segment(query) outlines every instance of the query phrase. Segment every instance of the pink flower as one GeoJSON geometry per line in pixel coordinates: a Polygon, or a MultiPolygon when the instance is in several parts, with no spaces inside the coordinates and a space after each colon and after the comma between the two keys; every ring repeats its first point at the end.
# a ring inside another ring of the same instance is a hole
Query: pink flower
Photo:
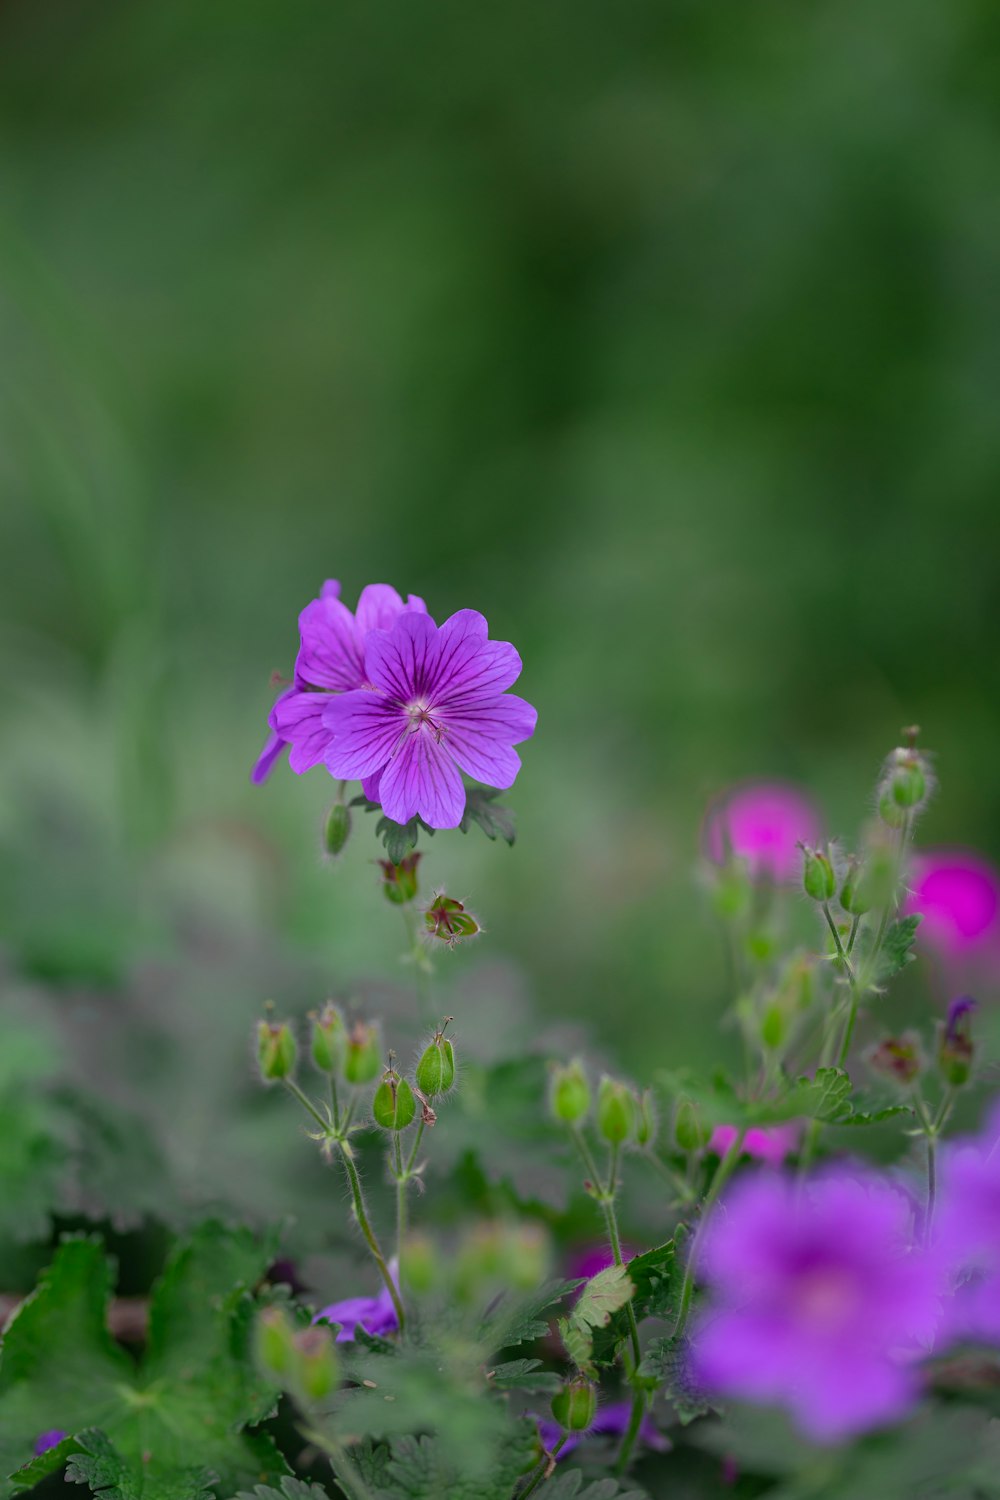
{"type": "Polygon", "coordinates": [[[919,936],[947,958],[978,957],[989,951],[1000,951],[1000,875],[989,862],[975,852],[959,849],[931,849],[915,857],[911,878],[911,893],[906,904],[906,911],[924,915],[919,936]]]}
{"type": "MultiPolygon", "coordinates": [[[[753,1127],[747,1130],[742,1145],[743,1153],[769,1166],[780,1167],[788,1156],[797,1148],[800,1133],[797,1121],[768,1127],[753,1127]]],[[[738,1134],[737,1127],[727,1124],[715,1127],[709,1142],[708,1149],[721,1157],[730,1149],[738,1134]]]]}
{"type": "Polygon", "coordinates": [[[767,876],[777,881],[791,881],[800,875],[802,862],[798,843],[818,844],[821,839],[821,820],[812,802],[793,786],[781,783],[758,782],[745,784],[729,791],[709,809],[704,826],[704,845],[709,858],[716,863],[723,863],[729,851],[746,862],[753,876],[767,876]]]}

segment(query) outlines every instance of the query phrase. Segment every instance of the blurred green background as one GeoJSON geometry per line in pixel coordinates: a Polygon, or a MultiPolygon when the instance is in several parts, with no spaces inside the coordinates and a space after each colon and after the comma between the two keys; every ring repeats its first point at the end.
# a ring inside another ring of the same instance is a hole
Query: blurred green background
{"type": "MultiPolygon", "coordinates": [[[[472,605],[524,655],[521,690],[541,712],[512,801],[521,824],[515,850],[451,833],[430,844],[424,871],[481,912],[489,936],[442,967],[501,1042],[508,1016],[538,1027],[577,1016],[636,1070],[712,1056],[726,970],[693,870],[704,802],[736,778],[791,777],[823,799],[832,831],[852,834],[867,811],[876,768],[904,722],[920,722],[943,785],[922,838],[1000,848],[1000,588],[1000,88],[1000,12],[984,0],[702,4],[681,0],[483,6],[315,0],[5,0],[0,6],[0,839],[0,920],[11,981],[77,1018],[89,1053],[114,1071],[122,998],[160,1023],[132,1070],[209,1053],[220,1077],[265,995],[293,1007],[399,977],[399,921],[379,896],[367,826],[335,869],[320,860],[317,828],[332,787],[322,771],[249,785],[278,671],[291,671],[298,609],[333,575],[349,601],[372,579],[422,594],[437,618],[472,605]]],[[[204,1151],[196,1089],[182,1106],[192,1162],[204,1151]]]]}

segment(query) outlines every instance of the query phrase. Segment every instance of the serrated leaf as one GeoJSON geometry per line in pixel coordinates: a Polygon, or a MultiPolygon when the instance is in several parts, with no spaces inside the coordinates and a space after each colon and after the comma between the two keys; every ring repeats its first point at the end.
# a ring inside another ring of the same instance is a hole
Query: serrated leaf
{"type": "Polygon", "coordinates": [[[877,977],[880,982],[892,977],[916,958],[912,950],[918,928],[923,918],[921,914],[913,914],[894,921],[886,931],[877,959],[877,977]]]}
{"type": "Polygon", "coordinates": [[[372,1500],[456,1500],[509,1500],[519,1479],[530,1465],[536,1442],[534,1423],[524,1422],[507,1434],[490,1455],[490,1463],[477,1474],[470,1474],[459,1469],[438,1436],[404,1436],[393,1442],[382,1485],[373,1492],[372,1500]]]}
{"type": "MultiPolygon", "coordinates": [[[[113,1268],[94,1239],[75,1238],[64,1241],[36,1290],[9,1324],[0,1357],[0,1450],[7,1474],[30,1458],[38,1434],[57,1427],[74,1436],[82,1451],[69,1457],[73,1475],[115,1500],[196,1495],[199,1474],[211,1472],[224,1493],[242,1482],[279,1478],[289,1470],[267,1434],[242,1431],[271,1411],[277,1394],[259,1379],[249,1352],[254,1305],[249,1293],[274,1256],[274,1244],[209,1223],[177,1248],[151,1299],[149,1347],[139,1368],[107,1332],[106,1317],[113,1268]]],[[[62,1448],[50,1462],[62,1462],[62,1448]]]]}
{"type": "Polygon", "coordinates": [[[399,824],[383,815],[376,825],[376,835],[382,838],[387,857],[393,864],[399,864],[417,845],[420,824],[416,817],[405,824],[399,824]]]}
{"type": "Polygon", "coordinates": [[[513,1301],[507,1293],[501,1298],[480,1325],[479,1337],[484,1346],[494,1352],[528,1342],[543,1336],[548,1331],[549,1319],[542,1316],[582,1284],[580,1279],[566,1281],[550,1281],[536,1292],[513,1301]]]}
{"type": "Polygon", "coordinates": [[[490,1374],[489,1382],[492,1387],[502,1390],[518,1389],[539,1392],[555,1393],[560,1387],[562,1383],[558,1375],[543,1368],[540,1360],[522,1358],[497,1365],[490,1374]]]}
{"type": "Polygon", "coordinates": [[[890,1105],[870,1113],[859,1111],[855,1111],[845,1118],[833,1122],[839,1127],[870,1126],[903,1115],[913,1118],[915,1111],[908,1105],[890,1105]]]}
{"type": "Polygon", "coordinates": [[[613,1477],[597,1480],[581,1489],[585,1479],[581,1470],[575,1469],[560,1473],[548,1482],[542,1492],[546,1500],[648,1500],[646,1492],[635,1488],[623,1488],[621,1482],[613,1477]]]}
{"type": "Polygon", "coordinates": [[[685,1425],[713,1409],[688,1377],[688,1340],[671,1336],[650,1341],[639,1367],[639,1376],[658,1382],[664,1397],[671,1401],[681,1424],[685,1425]]]}
{"type": "Polygon", "coordinates": [[[251,1491],[241,1491],[231,1500],[330,1500],[328,1491],[318,1484],[311,1484],[294,1477],[285,1476],[278,1487],[258,1485],[251,1491]]]}
{"type": "Polygon", "coordinates": [[[458,828],[466,834],[474,822],[494,841],[499,837],[512,847],[516,839],[516,823],[513,811],[495,801],[500,794],[496,789],[467,789],[465,812],[458,828]]]}
{"type": "MultiPolygon", "coordinates": [[[[634,1295],[635,1288],[625,1267],[614,1265],[603,1270],[588,1281],[568,1319],[560,1321],[560,1329],[570,1357],[581,1370],[589,1370],[594,1352],[594,1331],[606,1329],[611,1324],[612,1316],[626,1305],[634,1295]]],[[[613,1335],[609,1357],[613,1357],[613,1349],[618,1337],[613,1335]]]]}

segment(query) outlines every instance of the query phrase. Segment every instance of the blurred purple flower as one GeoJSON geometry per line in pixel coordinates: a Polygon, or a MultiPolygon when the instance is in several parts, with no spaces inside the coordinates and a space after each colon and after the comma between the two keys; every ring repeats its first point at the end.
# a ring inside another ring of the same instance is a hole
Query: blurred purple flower
{"type": "Polygon", "coordinates": [[[802,858],[798,843],[818,844],[822,837],[821,819],[812,802],[794,786],[782,783],[759,782],[735,787],[709,808],[704,827],[704,845],[709,858],[717,864],[723,863],[730,851],[745,861],[754,877],[766,876],[776,881],[792,881],[801,874],[802,858]]]}
{"type": "MultiPolygon", "coordinates": [[[[752,1127],[746,1131],[742,1145],[742,1153],[770,1166],[780,1167],[788,1156],[797,1149],[801,1129],[795,1121],[768,1127],[752,1127]]],[[[721,1157],[728,1151],[737,1137],[737,1127],[726,1124],[714,1128],[707,1148],[721,1157]]]]}
{"type": "Polygon", "coordinates": [[[366,778],[366,786],[377,784],[377,797],[387,817],[403,825],[417,814],[432,828],[456,827],[464,815],[466,797],[461,771],[494,788],[511,787],[521,765],[513,746],[533,735],[537,714],[528,702],[506,691],[520,675],[521,661],[512,644],[488,640],[487,620],[475,610],[460,610],[438,627],[428,616],[411,611],[400,614],[390,630],[371,630],[365,646],[365,672],[372,689],[348,691],[325,699],[322,726],[332,738],[324,755],[331,774],[342,779],[366,778]]]}
{"type": "Polygon", "coordinates": [[[917,1341],[931,1338],[939,1315],[940,1268],[935,1258],[911,1249],[913,1208],[907,1197],[876,1177],[830,1174],[817,1177],[802,1191],[787,1177],[757,1173],[735,1184],[708,1227],[702,1268],[713,1294],[692,1335],[692,1376],[709,1392],[788,1408],[805,1434],[821,1442],[837,1441],[904,1416],[920,1391],[913,1365],[919,1352],[917,1341]]]}
{"type": "MultiPolygon", "coordinates": [[[[571,1279],[589,1279],[615,1263],[612,1251],[607,1244],[595,1244],[580,1248],[571,1259],[567,1268],[567,1276],[571,1279]]],[[[627,1262],[638,1252],[623,1244],[622,1249],[623,1259],[627,1262]]]]}
{"type": "MultiPolygon", "coordinates": [[[[631,1401],[623,1400],[598,1407],[594,1422],[586,1433],[570,1433],[557,1456],[557,1461],[561,1461],[576,1449],[583,1438],[602,1435],[617,1437],[623,1436],[628,1427],[631,1415],[631,1401]]],[[[645,1414],[639,1429],[639,1441],[654,1452],[668,1452],[672,1446],[671,1442],[658,1428],[650,1415],[645,1414]]],[[[548,1419],[538,1419],[540,1438],[545,1448],[550,1451],[563,1435],[563,1429],[556,1423],[548,1419]]]]}
{"type": "Polygon", "coordinates": [[[911,875],[911,890],[904,909],[909,913],[922,913],[920,939],[927,942],[945,957],[953,959],[980,955],[990,950],[1000,956],[1000,875],[988,861],[972,851],[961,849],[936,849],[922,853],[914,859],[911,875]]]}
{"type": "Polygon", "coordinates": [[[367,585],[362,591],[354,615],[340,600],[340,583],[327,579],[318,598],[310,602],[299,616],[300,647],[296,660],[293,684],[277,698],[270,715],[271,732],[250,776],[258,784],[265,780],[286,746],[290,746],[290,768],[299,775],[322,762],[332,736],[321,720],[331,694],[359,689],[367,685],[364,656],[368,633],[374,629],[388,629],[405,610],[426,614],[426,604],[417,596],[410,595],[405,603],[393,587],[383,584],[367,585]]]}
{"type": "Polygon", "coordinates": [[[65,1431],[58,1429],[52,1429],[43,1432],[37,1437],[34,1447],[34,1455],[39,1456],[55,1447],[69,1435],[65,1431]]]}
{"type": "Polygon", "coordinates": [[[1000,1343],[1000,1102],[995,1103],[979,1135],[950,1142],[941,1154],[936,1240],[956,1288],[947,1306],[946,1338],[1000,1343]]]}
{"type": "MultiPolygon", "coordinates": [[[[343,1325],[336,1336],[336,1342],[349,1342],[354,1340],[359,1326],[371,1336],[383,1336],[398,1329],[398,1322],[392,1298],[387,1288],[383,1287],[376,1296],[349,1298],[330,1304],[319,1311],[312,1320],[314,1324],[324,1321],[343,1325]]],[[[389,1263],[389,1272],[398,1289],[398,1262],[394,1257],[389,1263]]]]}

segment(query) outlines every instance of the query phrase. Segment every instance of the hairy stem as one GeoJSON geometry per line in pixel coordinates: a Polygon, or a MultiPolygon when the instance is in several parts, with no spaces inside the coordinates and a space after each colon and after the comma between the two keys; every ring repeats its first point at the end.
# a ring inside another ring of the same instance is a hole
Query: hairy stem
{"type": "Polygon", "coordinates": [[[341,1155],[352,1196],[354,1214],[393,1303],[400,1331],[405,1328],[405,1314],[400,1294],[392,1277],[370,1222],[360,1180],[349,1143],[345,1140],[340,1140],[341,1155]]]}

